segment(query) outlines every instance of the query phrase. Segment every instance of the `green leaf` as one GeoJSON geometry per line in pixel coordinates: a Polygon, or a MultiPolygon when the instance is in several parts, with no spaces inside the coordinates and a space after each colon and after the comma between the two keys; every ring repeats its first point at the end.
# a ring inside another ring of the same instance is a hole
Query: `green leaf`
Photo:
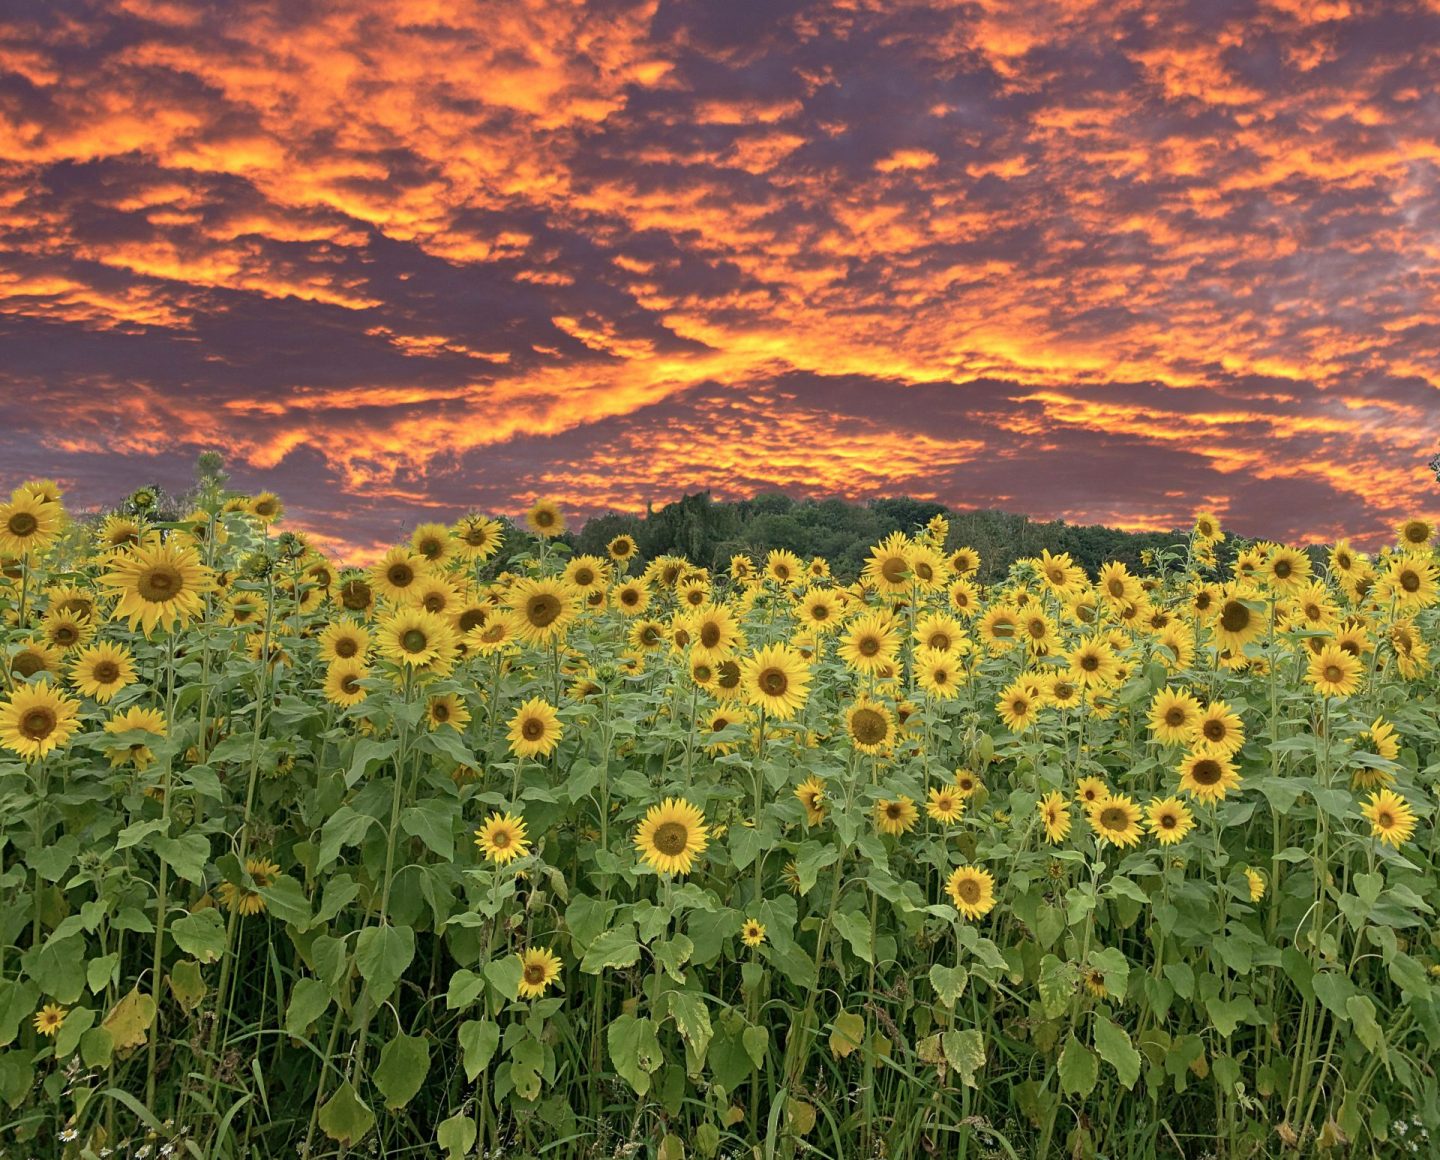
{"type": "Polygon", "coordinates": [[[944,1006],[952,1007],[965,990],[969,976],[967,970],[962,967],[951,967],[938,963],[931,965],[928,978],[944,1006]]]}
{"type": "Polygon", "coordinates": [[[310,926],[311,914],[309,902],[299,881],[287,875],[278,876],[270,885],[259,888],[259,893],[265,901],[267,910],[280,920],[296,927],[302,932],[310,926]]]}
{"type": "Polygon", "coordinates": [[[374,818],[358,813],[350,806],[342,805],[332,814],[323,827],[317,858],[316,871],[325,871],[338,857],[340,852],[345,846],[357,844],[364,839],[371,826],[377,824],[374,818]]]}
{"type": "Polygon", "coordinates": [[[1238,996],[1227,1000],[1214,997],[1205,1000],[1205,1007],[1213,1024],[1222,1037],[1228,1038],[1232,1035],[1240,1023],[1259,1019],[1253,1001],[1247,996],[1238,996]]]}
{"type": "Polygon", "coordinates": [[[369,987],[373,1001],[379,1003],[389,996],[414,957],[415,949],[414,931],[409,926],[369,927],[361,931],[357,939],[355,957],[357,968],[369,987]]]}
{"type": "Polygon", "coordinates": [[[82,1035],[94,1025],[97,1013],[89,1008],[71,1008],[54,1040],[54,1051],[56,1060],[63,1061],[73,1054],[79,1045],[82,1035]]]}
{"type": "Polygon", "coordinates": [[[1354,984],[1347,976],[1336,971],[1323,971],[1315,974],[1312,984],[1316,996],[1322,1004],[1342,1020],[1348,1020],[1349,1015],[1346,1005],[1349,999],[1358,993],[1354,984]]]}
{"type": "Polygon", "coordinates": [[[218,910],[211,906],[172,922],[169,930],[177,945],[187,954],[202,963],[217,962],[225,951],[225,925],[218,910]]]}
{"type": "Polygon", "coordinates": [[[581,960],[580,968],[583,973],[598,974],[606,968],[621,968],[633,965],[640,960],[641,949],[630,928],[624,927],[603,932],[596,938],[581,960]]]}
{"type": "Polygon", "coordinates": [[[468,1156],[478,1137],[478,1129],[475,1121],[461,1110],[439,1124],[437,1131],[437,1142],[446,1154],[446,1160],[464,1160],[468,1156]]]}
{"type": "Polygon", "coordinates": [[[204,886],[205,868],[210,858],[211,851],[209,838],[202,834],[192,832],[177,838],[162,837],[154,839],[153,846],[162,860],[169,864],[179,877],[198,886],[204,886]]]}
{"type": "Polygon", "coordinates": [[[692,1052],[693,1071],[697,1071],[703,1063],[713,1032],[707,1005],[701,995],[692,992],[672,991],[669,995],[669,1009],[680,1035],[692,1052]]]}
{"type": "Polygon", "coordinates": [[[500,1039],[500,1027],[490,1020],[471,1020],[463,1023],[459,1030],[459,1042],[462,1050],[464,1067],[468,1081],[473,1082],[490,1063],[496,1052],[500,1039]]]}
{"type": "Polygon", "coordinates": [[[866,963],[874,964],[875,958],[871,943],[871,931],[868,916],[857,912],[836,911],[831,915],[835,929],[845,938],[853,952],[866,963]]]}
{"type": "Polygon", "coordinates": [[[736,825],[729,831],[729,847],[732,860],[737,870],[743,870],[752,864],[766,844],[764,837],[757,828],[743,825],[736,825]]]}
{"type": "Polygon", "coordinates": [[[1141,1061],[1140,1055],[1132,1045],[1128,1033],[1112,1021],[1097,1015],[1094,1026],[1095,1048],[1103,1059],[1114,1067],[1121,1082],[1127,1088],[1132,1088],[1139,1076],[1141,1061]]]}
{"type": "Polygon", "coordinates": [[[327,1136],[346,1147],[356,1144],[370,1131],[375,1122],[374,1114],[360,1098],[351,1083],[346,1079],[320,1109],[318,1115],[318,1123],[327,1136]]]}
{"type": "Polygon", "coordinates": [[[863,1040],[865,1032],[865,1020],[860,1014],[851,1012],[842,1012],[835,1017],[829,1040],[829,1046],[833,1055],[838,1058],[845,1058],[858,1049],[863,1040]]]}
{"type": "Polygon", "coordinates": [[[400,828],[405,834],[419,838],[424,844],[446,862],[453,861],[455,848],[453,818],[453,811],[444,800],[431,799],[405,809],[400,816],[400,828]]]}
{"type": "Polygon", "coordinates": [[[965,1086],[976,1087],[974,1073],[984,1065],[986,1053],[984,1035],[979,1029],[952,1030],[941,1033],[942,1046],[945,1056],[965,1086]]]}
{"type": "Polygon", "coordinates": [[[544,1064],[544,1050],[541,1044],[532,1037],[526,1036],[511,1048],[510,1079],[516,1093],[521,1099],[532,1101],[539,1097],[542,1087],[540,1071],[544,1064]]]}
{"type": "Polygon", "coordinates": [[[345,778],[346,788],[353,788],[357,782],[367,775],[375,764],[388,760],[396,752],[397,744],[395,740],[378,741],[370,739],[361,739],[356,744],[351,764],[345,778]]]}
{"type": "Polygon", "coordinates": [[[768,1048],[768,1029],[762,1026],[753,1025],[745,1028],[742,1034],[742,1043],[745,1050],[757,1068],[763,1067],[768,1048]]]}
{"type": "Polygon", "coordinates": [[[468,1007],[474,1003],[484,991],[485,979],[482,974],[462,968],[453,973],[450,980],[446,1001],[447,1010],[453,1010],[468,1007]]]}
{"type": "Polygon", "coordinates": [[[607,1027],[607,1043],[610,1057],[619,1075],[627,1081],[637,1094],[643,1096],[649,1091],[652,1073],[664,1062],[654,1025],[650,1020],[622,1014],[607,1027]]]}
{"type": "Polygon", "coordinates": [[[1096,1055],[1083,1045],[1071,1030],[1067,1035],[1059,1060],[1059,1073],[1061,1088],[1064,1093],[1088,1097],[1098,1079],[1099,1061],[1096,1055]]]}
{"type": "Polygon", "coordinates": [[[402,1108],[415,1096],[424,1082],[430,1068],[430,1054],[428,1042],[424,1037],[406,1035],[402,1031],[382,1048],[379,1062],[372,1077],[376,1086],[385,1098],[386,1107],[392,1111],[402,1108]]]}
{"type": "Polygon", "coordinates": [[[312,1024],[328,1009],[331,999],[329,989],[317,979],[301,978],[295,983],[285,1018],[286,1032],[297,1038],[303,1038],[312,1024]]]}
{"type": "Polygon", "coordinates": [[[523,972],[523,965],[518,955],[511,954],[487,963],[484,968],[484,974],[499,998],[505,1001],[511,1001],[517,999],[523,972]]]}
{"type": "Polygon", "coordinates": [[[80,1054],[85,1065],[90,1068],[104,1068],[109,1066],[113,1058],[114,1042],[113,1037],[109,1031],[103,1027],[92,1027],[83,1034],[80,1041],[80,1054]]]}
{"type": "Polygon", "coordinates": [[[694,945],[691,939],[683,934],[676,934],[671,938],[652,945],[651,952],[667,974],[682,984],[685,980],[683,966],[690,958],[694,950],[694,945]]]}
{"type": "Polygon", "coordinates": [[[1102,972],[1106,991],[1117,1001],[1124,999],[1128,983],[1130,965],[1124,953],[1116,948],[1108,948],[1092,952],[1089,957],[1090,964],[1102,972]]]}
{"type": "Polygon", "coordinates": [[[1057,1018],[1069,1008],[1078,980],[1078,976],[1075,967],[1053,955],[1047,955],[1041,960],[1038,986],[1042,1007],[1048,1018],[1057,1018]]]}
{"type": "Polygon", "coordinates": [[[187,1012],[193,1011],[203,1000],[208,991],[208,987],[202,976],[199,964],[190,958],[177,961],[172,965],[169,976],[169,983],[171,990],[180,1006],[187,1012]]]}

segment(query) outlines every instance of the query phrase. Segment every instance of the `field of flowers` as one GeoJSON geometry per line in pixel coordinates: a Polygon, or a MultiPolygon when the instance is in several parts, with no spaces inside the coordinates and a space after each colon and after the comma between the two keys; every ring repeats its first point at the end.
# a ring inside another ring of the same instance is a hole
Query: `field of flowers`
{"type": "Polygon", "coordinates": [[[1434,794],[1437,766],[1435,528],[1413,519],[1372,559],[1342,540],[1325,554],[1228,542],[1212,514],[1138,574],[1113,564],[1094,577],[1047,551],[982,590],[975,552],[950,542],[944,518],[879,543],[854,582],[781,550],[711,573],[677,557],[639,561],[634,540],[618,536],[605,558],[571,555],[557,506],[540,501],[520,529],[480,516],[422,526],[369,569],[338,569],[284,526],[278,497],[232,495],[211,475],[183,520],[158,520],[144,490],[105,520],[72,521],[54,484],[33,481],[0,506],[5,687],[0,703],[0,1089],[3,1156],[377,1156],[1150,1157],[1430,1154],[1440,1134],[1440,950],[1434,794]],[[503,536],[523,549],[495,567],[503,536]]]}

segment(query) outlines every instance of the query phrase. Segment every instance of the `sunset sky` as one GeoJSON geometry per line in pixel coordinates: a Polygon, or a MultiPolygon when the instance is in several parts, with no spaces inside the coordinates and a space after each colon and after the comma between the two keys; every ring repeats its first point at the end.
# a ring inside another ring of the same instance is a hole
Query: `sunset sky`
{"type": "Polygon", "coordinates": [[[279,490],[297,524],[340,555],[362,558],[422,520],[521,511],[537,494],[557,497],[574,515],[658,505],[704,487],[727,499],[778,486],[798,495],[909,496],[1136,528],[1171,528],[1206,506],[1245,535],[1375,540],[1404,514],[1440,515],[1440,488],[1425,467],[1440,438],[1440,0],[1086,0],[958,3],[620,2],[39,0],[8,7],[0,43],[0,485],[55,476],[76,508],[114,500],[142,481],[182,487],[199,450],[224,450],[237,486],[279,490]]]}

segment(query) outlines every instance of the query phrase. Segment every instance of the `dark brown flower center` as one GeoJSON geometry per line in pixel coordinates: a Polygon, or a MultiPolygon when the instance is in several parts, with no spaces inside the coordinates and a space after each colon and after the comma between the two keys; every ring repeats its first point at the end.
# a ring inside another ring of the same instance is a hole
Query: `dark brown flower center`
{"type": "Polygon", "coordinates": [[[1103,828],[1112,831],[1122,831],[1128,828],[1129,822],[1129,817],[1125,810],[1118,807],[1106,807],[1100,811],[1100,822],[1103,828]]]}
{"type": "Polygon", "coordinates": [[[727,689],[733,689],[738,687],[740,682],[740,671],[737,663],[733,661],[723,661],[718,668],[718,678],[717,682],[720,687],[727,689]]]}
{"type": "Polygon", "coordinates": [[[7,523],[8,532],[17,538],[25,538],[34,534],[39,526],[37,518],[29,512],[20,511],[12,514],[7,523]]]}
{"type": "Polygon", "coordinates": [[[1203,734],[1210,742],[1219,742],[1226,737],[1228,730],[1223,720],[1212,718],[1206,720],[1202,727],[1203,734]]]}
{"type": "Polygon", "coordinates": [[[28,678],[44,669],[44,661],[40,655],[32,651],[23,651],[15,656],[11,666],[12,672],[24,678],[28,678]]]}
{"type": "Polygon", "coordinates": [[[399,588],[408,587],[415,580],[415,570],[405,563],[396,563],[389,567],[386,574],[387,579],[392,586],[399,588]]]}
{"type": "Polygon", "coordinates": [[[687,848],[689,837],[688,827],[679,821],[667,821],[656,828],[654,835],[654,845],[662,854],[672,857],[679,855],[687,848]]]}
{"type": "Polygon", "coordinates": [[[137,585],[137,590],[142,598],[151,602],[162,603],[173,599],[184,588],[184,579],[179,570],[172,566],[163,564],[152,567],[140,575],[137,585]]]}
{"type": "Polygon", "coordinates": [[[1164,718],[1166,725],[1173,728],[1182,725],[1186,719],[1186,714],[1184,708],[1178,705],[1172,705],[1167,711],[1164,718]]]}
{"type": "Polygon", "coordinates": [[[545,982],[547,973],[544,965],[538,962],[527,963],[524,972],[525,982],[532,986],[539,986],[545,982]]]}
{"type": "Polygon", "coordinates": [[[853,715],[851,721],[852,734],[857,742],[867,745],[875,745],[884,741],[888,733],[888,725],[884,715],[876,709],[867,707],[857,710],[853,715]]]}
{"type": "Polygon", "coordinates": [[[525,740],[532,742],[538,741],[544,737],[546,730],[545,724],[539,717],[529,717],[522,724],[521,733],[525,740]]]}
{"type": "Polygon", "coordinates": [[[773,697],[779,697],[784,695],[788,689],[789,679],[785,671],[774,666],[760,671],[757,682],[760,688],[766,695],[773,697]]]}
{"type": "Polygon", "coordinates": [[[118,664],[110,660],[102,660],[94,665],[92,672],[93,679],[100,684],[109,684],[118,680],[120,673],[118,664]]]}
{"type": "Polygon", "coordinates": [[[885,579],[892,583],[899,583],[903,580],[908,569],[907,561],[902,557],[893,556],[886,559],[881,566],[881,572],[885,579]]]}
{"type": "Polygon", "coordinates": [[[417,654],[426,650],[429,646],[427,634],[421,629],[417,628],[410,628],[403,633],[400,641],[402,649],[408,653],[417,654]]]}
{"type": "Polygon", "coordinates": [[[1204,786],[1209,786],[1217,784],[1222,780],[1223,774],[1220,764],[1216,761],[1209,759],[1205,759],[1195,763],[1191,773],[1192,779],[1197,783],[1204,786]]]}
{"type": "Polygon", "coordinates": [[[961,900],[967,904],[972,905],[978,903],[981,897],[981,888],[979,883],[972,878],[962,878],[956,885],[956,893],[961,900]]]}
{"type": "Polygon", "coordinates": [[[1225,631],[1233,633],[1241,632],[1249,626],[1251,617],[1250,611],[1241,602],[1232,600],[1225,603],[1221,612],[1220,622],[1225,631]]]}
{"type": "Polygon", "coordinates": [[[549,626],[559,617],[562,605],[559,599],[551,593],[542,593],[529,598],[526,603],[525,611],[528,622],[537,629],[549,626]]]}
{"type": "Polygon", "coordinates": [[[371,601],[371,592],[369,586],[361,580],[350,580],[341,588],[341,603],[348,610],[355,611],[362,610],[368,607],[371,601]]]}
{"type": "Polygon", "coordinates": [[[21,719],[20,728],[24,736],[33,741],[40,741],[50,736],[58,723],[54,711],[47,707],[36,707],[27,711],[21,719]]]}

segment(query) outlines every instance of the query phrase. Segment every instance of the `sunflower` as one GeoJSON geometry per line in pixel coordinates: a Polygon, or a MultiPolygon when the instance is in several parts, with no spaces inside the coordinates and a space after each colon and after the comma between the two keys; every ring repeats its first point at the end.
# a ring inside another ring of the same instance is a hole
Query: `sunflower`
{"type": "Polygon", "coordinates": [[[1013,605],[998,603],[990,606],[982,616],[977,627],[978,633],[992,655],[999,655],[1011,648],[1020,640],[1019,610],[1013,605]]]}
{"type": "Polygon", "coordinates": [[[419,578],[407,591],[404,601],[434,613],[443,614],[453,620],[456,606],[461,601],[460,593],[456,586],[450,579],[432,572],[419,578]]]}
{"type": "Polygon", "coordinates": [[[804,705],[812,673],[800,653],[787,644],[765,646],[740,663],[740,676],[746,699],[753,706],[761,709],[776,720],[789,720],[804,705]]]}
{"type": "Polygon", "coordinates": [[[644,652],[652,652],[661,648],[666,640],[666,627],[661,621],[645,618],[636,621],[629,629],[626,636],[627,643],[631,648],[644,652]]]}
{"type": "Polygon", "coordinates": [[[1043,549],[1041,556],[1036,563],[1042,582],[1048,590],[1063,598],[1065,597],[1084,580],[1084,571],[1076,565],[1068,552],[1053,556],[1048,549],[1043,549]]]}
{"type": "Polygon", "coordinates": [[[456,541],[460,555],[472,561],[482,561],[488,559],[498,551],[503,541],[503,529],[499,522],[479,514],[473,513],[461,518],[450,531],[456,541]]]}
{"type": "Polygon", "coordinates": [[[1377,593],[1383,601],[1393,601],[1397,609],[1407,613],[1434,605],[1440,595],[1435,566],[1430,560],[1414,556],[1400,555],[1391,560],[1377,586],[1377,593]]]}
{"type": "Polygon", "coordinates": [[[42,641],[31,641],[20,643],[17,649],[9,658],[9,666],[11,674],[23,680],[28,680],[40,674],[50,675],[59,673],[64,657],[63,650],[42,641]]]}
{"type": "Polygon", "coordinates": [[[1087,809],[1107,799],[1111,794],[1109,787],[1103,780],[1097,777],[1089,776],[1078,779],[1076,786],[1076,797],[1082,807],[1087,809]]]}
{"type": "Polygon", "coordinates": [[[1069,674],[1079,684],[1087,688],[1105,689],[1113,686],[1117,681],[1120,670],[1120,663],[1113,650],[1105,640],[1092,638],[1076,646],[1067,656],[1069,674]]]}
{"type": "Polygon", "coordinates": [[[284,504],[275,493],[267,491],[257,495],[250,500],[248,507],[248,511],[263,523],[269,525],[276,523],[284,516],[284,504]]]}
{"type": "Polygon", "coordinates": [[[1137,603],[1142,597],[1144,591],[1139,581],[1123,562],[1113,561],[1102,566],[1097,579],[1096,587],[1101,596],[1114,606],[1137,603]]]}
{"type": "Polygon", "coordinates": [[[275,863],[259,856],[246,859],[245,871],[253,881],[254,886],[232,883],[228,881],[221,883],[218,890],[221,902],[230,910],[244,916],[257,914],[266,910],[266,903],[259,890],[271,886],[280,874],[280,867],[275,863]]]}
{"type": "Polygon", "coordinates": [[[713,662],[718,661],[731,655],[744,644],[744,635],[734,614],[724,606],[707,603],[689,615],[689,628],[697,651],[713,662]]]}
{"type": "Polygon", "coordinates": [[[1430,521],[1419,517],[1406,520],[1396,526],[1397,542],[1404,551],[1414,551],[1426,548],[1435,534],[1435,527],[1430,521]]]}
{"type": "Polygon", "coordinates": [[[607,553],[612,560],[621,563],[627,562],[635,557],[639,550],[634,538],[626,534],[621,534],[611,539],[607,545],[607,553]]]}
{"type": "Polygon", "coordinates": [[[706,850],[708,843],[708,833],[702,812],[695,806],[680,798],[668,798],[661,805],[651,806],[637,827],[634,842],[642,861],[660,874],[686,874],[690,872],[695,858],[706,850]]]}
{"type": "Polygon", "coordinates": [[[969,644],[964,627],[951,615],[941,612],[927,612],[917,620],[912,636],[917,647],[931,649],[937,651],[963,653],[968,650],[969,644]]]}
{"type": "Polygon", "coordinates": [[[1057,844],[1064,840],[1070,831],[1072,822],[1069,806],[1063,794],[1057,791],[1052,791],[1037,801],[1037,808],[1043,824],[1047,842],[1057,844]]]}
{"type": "Polygon", "coordinates": [[[1232,585],[1223,589],[1214,606],[1212,627],[1219,646],[1238,654],[1245,646],[1263,633],[1264,627],[1262,612],[1256,610],[1253,592],[1232,585]]]}
{"type": "Polygon", "coordinates": [[[556,708],[540,697],[534,697],[519,706],[512,717],[507,736],[511,743],[511,751],[518,757],[549,756],[556,748],[563,732],[563,726],[558,717],[556,708]]]}
{"type": "Polygon", "coordinates": [[[1307,555],[1292,548],[1282,546],[1276,548],[1270,553],[1260,571],[1262,576],[1272,589],[1279,592],[1292,592],[1306,585],[1310,575],[1310,561],[1307,555]]]}
{"type": "Polygon", "coordinates": [[[947,559],[928,546],[920,544],[914,544],[907,554],[910,573],[916,587],[923,592],[933,592],[945,585],[950,577],[950,569],[947,559]]]}
{"type": "Polygon", "coordinates": [[[359,683],[369,675],[369,670],[362,661],[354,659],[334,661],[328,666],[322,692],[326,700],[340,707],[349,707],[363,702],[367,697],[367,690],[359,683]]]}
{"type": "Polygon", "coordinates": [[[963,865],[956,868],[949,876],[945,888],[955,907],[966,919],[975,920],[984,916],[995,906],[994,877],[987,871],[974,865],[963,865]]]}
{"type": "Polygon", "coordinates": [[[636,579],[619,584],[611,590],[611,600],[623,616],[632,617],[644,612],[650,603],[650,590],[643,581],[636,579]]]}
{"type": "Polygon", "coordinates": [[[895,725],[894,716],[886,706],[867,697],[862,697],[845,710],[846,733],[857,752],[873,755],[885,753],[890,749],[895,737],[895,725]]]}
{"type": "Polygon", "coordinates": [[[831,588],[811,588],[803,597],[797,609],[799,621],[814,632],[830,632],[837,628],[843,615],[843,606],[838,596],[831,588]]]}
{"type": "MultiPolygon", "coordinates": [[[[153,736],[158,741],[165,737],[167,729],[165,714],[161,710],[133,707],[112,717],[104,726],[104,732],[112,735],[130,732],[143,732],[153,736]]],[[[143,772],[152,762],[154,754],[145,742],[133,742],[126,746],[106,747],[106,753],[113,768],[128,762],[143,772]]]]}
{"type": "Polygon", "coordinates": [[[68,1017],[68,1009],[59,1005],[51,1003],[43,1006],[33,1017],[33,1027],[37,1033],[48,1038],[53,1038],[60,1030],[68,1017]]]}
{"type": "Polygon", "coordinates": [[[1087,810],[1087,818],[1098,840],[1120,848],[1124,848],[1138,844],[1143,833],[1140,823],[1141,811],[1137,803],[1126,794],[1111,794],[1102,801],[1092,804],[1087,810]]]}
{"type": "Polygon", "coordinates": [[[1198,750],[1185,754],[1178,768],[1181,789],[1200,801],[1211,802],[1224,799],[1229,791],[1239,787],[1241,780],[1232,762],[1226,757],[1198,750]]]}
{"type": "Polygon", "coordinates": [[[517,999],[539,998],[560,975],[562,962],[549,948],[530,948],[516,954],[521,966],[520,978],[517,988],[517,999]]]}
{"type": "Polygon", "coordinates": [[[740,936],[744,945],[756,949],[764,943],[766,936],[766,927],[755,918],[747,918],[742,924],[740,936]]]}
{"type": "Polygon", "coordinates": [[[454,693],[431,695],[427,703],[426,714],[431,730],[448,727],[462,733],[472,717],[470,712],[458,695],[454,693]]]}
{"type": "Polygon", "coordinates": [[[967,799],[972,796],[983,787],[981,780],[973,771],[962,767],[955,770],[952,784],[957,792],[962,798],[967,799]]]}
{"type": "Polygon", "coordinates": [[[445,668],[452,659],[458,643],[453,630],[447,620],[418,606],[407,606],[400,608],[381,619],[376,628],[377,646],[381,655],[396,663],[414,667],[445,668]]]}
{"type": "MultiPolygon", "coordinates": [[[[1391,762],[1398,758],[1399,747],[1394,726],[1382,718],[1377,718],[1368,729],[1360,734],[1358,740],[1365,747],[1358,752],[1367,753],[1391,762]]],[[[1390,786],[1394,781],[1394,776],[1389,770],[1368,765],[1361,765],[1352,773],[1352,787],[1370,789],[1390,786]]]]}
{"type": "Polygon", "coordinates": [[[525,523],[535,535],[547,539],[557,537],[566,531],[566,522],[556,503],[547,499],[540,499],[525,514],[525,523]]]}
{"type": "Polygon", "coordinates": [[[1221,529],[1219,520],[1212,512],[1204,511],[1196,515],[1194,523],[1194,534],[1201,539],[1210,543],[1220,543],[1225,539],[1225,534],[1221,529]]]}
{"type": "Polygon", "coordinates": [[[702,736],[712,739],[704,742],[707,753],[714,755],[720,755],[735,752],[736,742],[713,740],[715,735],[723,733],[734,726],[749,726],[750,720],[748,712],[734,707],[723,705],[711,711],[699,727],[702,736]]]}
{"type": "Polygon", "coordinates": [[[535,646],[546,646],[554,640],[563,638],[577,613],[577,590],[567,583],[548,579],[518,581],[509,592],[508,603],[515,613],[514,622],[517,636],[526,643],[535,646]]]}
{"type": "Polygon", "coordinates": [[[1231,757],[1243,747],[1245,740],[1243,724],[1238,714],[1224,700],[1214,700],[1206,707],[1199,720],[1194,732],[1193,745],[1199,751],[1231,757]]]}
{"type": "Polygon", "coordinates": [[[806,572],[805,567],[797,555],[785,549],[776,549],[769,552],[764,569],[764,574],[767,579],[783,586],[792,584],[803,578],[806,572]]]}
{"type": "Polygon", "coordinates": [[[80,692],[101,704],[107,703],[121,690],[138,679],[133,656],[127,647],[107,642],[102,642],[79,649],[70,665],[70,680],[80,692]]]}
{"type": "Polygon", "coordinates": [[[954,550],[949,557],[950,566],[957,575],[964,577],[978,572],[982,562],[980,554],[973,548],[966,546],[961,546],[954,550]]]}
{"type": "Polygon", "coordinates": [[[915,654],[913,666],[917,681],[921,688],[930,695],[940,700],[953,699],[967,680],[967,673],[960,663],[956,653],[929,648],[920,648],[915,654]]]}
{"type": "Polygon", "coordinates": [[[39,628],[40,639],[51,646],[67,652],[87,643],[94,635],[95,627],[88,617],[63,609],[50,609],[42,619],[39,628]]]}
{"type": "Polygon", "coordinates": [[[1197,699],[1187,690],[1167,686],[1156,693],[1152,699],[1148,715],[1149,726],[1157,741],[1167,745],[1189,743],[1202,716],[1202,709],[1197,699]]]}
{"type": "Polygon", "coordinates": [[[912,580],[910,564],[910,542],[904,534],[896,531],[873,548],[862,570],[862,579],[876,588],[882,595],[907,592],[911,586],[912,580]]]}
{"type": "Polygon", "coordinates": [[[490,656],[502,653],[512,648],[515,640],[514,617],[509,615],[495,617],[482,626],[474,629],[467,633],[464,639],[465,646],[480,656],[490,656]]]}
{"type": "Polygon", "coordinates": [[[888,612],[879,611],[868,614],[853,622],[840,642],[838,652],[839,658],[857,672],[872,675],[878,673],[884,667],[895,663],[899,655],[900,639],[896,623],[888,612]]]}
{"type": "Polygon", "coordinates": [[[1037,718],[1039,709],[1037,692],[1026,678],[1022,677],[1014,681],[1002,691],[995,705],[996,712],[1011,732],[1017,734],[1023,733],[1037,718]]]}
{"type": "Polygon", "coordinates": [[[1388,789],[1382,789],[1368,797],[1360,812],[1371,822],[1371,833],[1383,843],[1397,848],[1412,837],[1417,823],[1416,815],[1405,800],[1388,789]]]}
{"type": "Polygon", "coordinates": [[[1081,704],[1084,696],[1084,688],[1065,671],[1059,671],[1044,678],[1041,687],[1042,700],[1045,704],[1063,710],[1068,710],[1081,704]]]}
{"type": "Polygon", "coordinates": [[[820,824],[825,818],[826,812],[824,783],[816,776],[812,775],[794,789],[794,794],[804,808],[807,824],[812,826],[820,824]]]}
{"type": "Polygon", "coordinates": [[[128,619],[132,630],[142,626],[147,637],[157,626],[169,630],[183,626],[204,614],[202,595],[216,588],[213,570],[201,564],[194,548],[170,542],[132,548],[115,558],[112,570],[98,577],[97,584],[120,590],[120,599],[112,614],[116,618],[128,619]]]}
{"type": "Polygon", "coordinates": [[[413,587],[424,577],[430,574],[429,565],[425,558],[405,547],[396,547],[389,550],[368,572],[373,588],[392,603],[407,600],[413,587]]]}
{"type": "Polygon", "coordinates": [[[876,826],[882,833],[894,836],[902,835],[912,829],[918,821],[918,810],[912,798],[901,794],[895,800],[880,798],[873,807],[873,815],[876,826]]]}
{"type": "Polygon", "coordinates": [[[43,683],[17,685],[9,696],[0,706],[0,744],[27,759],[42,758],[54,749],[64,747],[79,724],[77,717],[78,702],[43,683]]]}
{"type": "Polygon", "coordinates": [[[424,523],[415,528],[410,541],[412,549],[433,567],[442,565],[449,559],[452,546],[451,530],[441,523],[424,523]]]}
{"type": "Polygon", "coordinates": [[[947,590],[947,596],[948,606],[958,615],[968,617],[973,616],[979,605],[979,595],[975,587],[969,580],[961,579],[951,584],[947,590]]]}
{"type": "Polygon", "coordinates": [[[17,492],[9,503],[0,505],[0,555],[19,557],[42,551],[53,543],[59,532],[63,513],[58,503],[47,502],[36,495],[17,492]]]}
{"type": "Polygon", "coordinates": [[[952,824],[960,818],[965,808],[965,797],[953,786],[932,787],[928,792],[926,809],[927,817],[946,825],[952,824]]]}
{"type": "Polygon", "coordinates": [[[1173,796],[1164,799],[1152,798],[1146,810],[1147,823],[1160,845],[1172,845],[1182,840],[1194,826],[1193,814],[1179,798],[1173,796]]]}
{"type": "Polygon", "coordinates": [[[528,855],[530,851],[526,822],[520,817],[509,813],[492,812],[480,828],[474,831],[475,845],[480,848],[485,858],[498,865],[505,865],[518,858],[528,855]]]}
{"type": "Polygon", "coordinates": [[[1361,663],[1358,659],[1335,645],[1328,645],[1317,654],[1311,657],[1305,680],[1319,693],[1328,697],[1344,698],[1350,696],[1358,689],[1361,663]]]}
{"type": "Polygon", "coordinates": [[[320,657],[327,662],[354,660],[363,660],[368,652],[371,642],[370,633],[358,623],[344,618],[327,625],[322,631],[318,639],[320,657]]]}

